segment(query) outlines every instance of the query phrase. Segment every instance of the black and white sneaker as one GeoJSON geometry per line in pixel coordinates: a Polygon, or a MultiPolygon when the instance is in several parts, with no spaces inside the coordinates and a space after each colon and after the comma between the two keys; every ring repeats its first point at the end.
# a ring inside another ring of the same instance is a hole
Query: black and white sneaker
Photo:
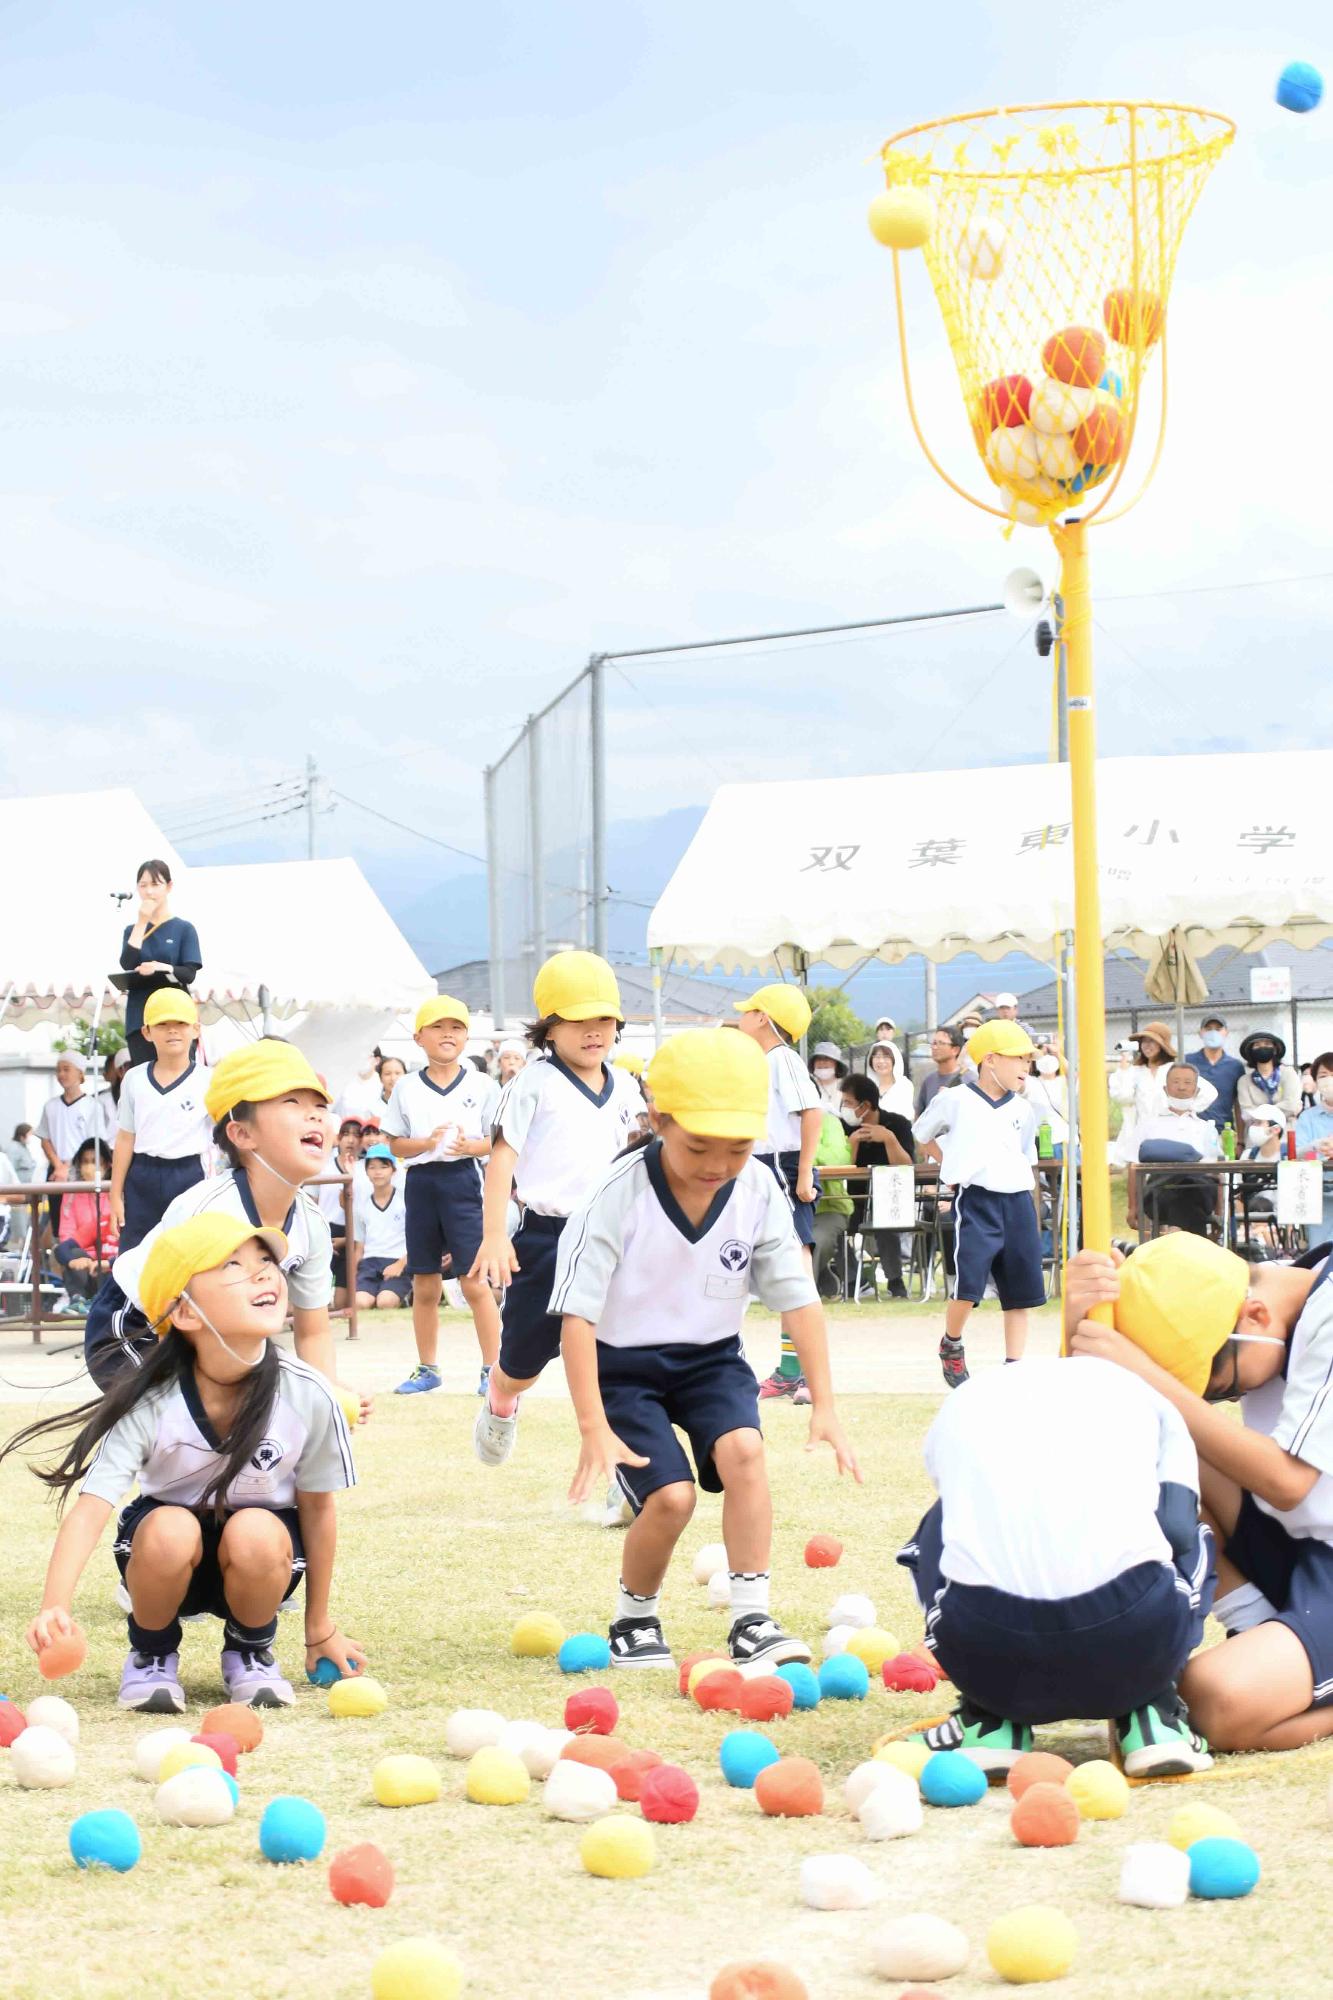
{"type": "Polygon", "coordinates": [[[665,1640],[660,1622],[655,1616],[617,1620],[609,1628],[610,1664],[614,1668],[675,1670],[676,1663],[665,1640]]]}
{"type": "Polygon", "coordinates": [[[728,1641],[730,1656],[737,1665],[762,1664],[774,1666],[793,1662],[810,1663],[812,1655],[809,1647],[801,1640],[785,1633],[768,1613],[752,1612],[738,1618],[732,1626],[728,1641]]]}

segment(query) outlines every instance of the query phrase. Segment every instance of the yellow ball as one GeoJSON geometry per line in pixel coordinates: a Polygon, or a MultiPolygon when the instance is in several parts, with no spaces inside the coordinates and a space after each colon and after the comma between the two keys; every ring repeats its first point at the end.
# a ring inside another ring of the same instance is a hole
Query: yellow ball
{"type": "Polygon", "coordinates": [[[860,1658],[866,1665],[872,1677],[879,1675],[886,1660],[895,1658],[901,1650],[897,1638],[885,1629],[877,1626],[870,1626],[855,1631],[847,1643],[845,1651],[860,1658]]]}
{"type": "Polygon", "coordinates": [[[699,1683],[708,1674],[725,1670],[733,1664],[726,1655],[704,1657],[699,1660],[689,1672],[686,1691],[689,1697],[693,1698],[699,1683]]]}
{"type": "Polygon", "coordinates": [[[595,1821],[585,1830],[580,1842],[580,1856],[586,1870],[595,1876],[613,1879],[638,1878],[650,1872],[656,1861],[656,1846],[651,1826],[640,1819],[611,1815],[595,1821]]]}
{"type": "Polygon", "coordinates": [[[372,1790],[377,1803],[387,1807],[402,1807],[434,1802],[440,1797],[442,1786],[440,1774],[436,1766],[422,1755],[399,1754],[382,1759],[375,1766],[372,1773],[372,1790]]]}
{"type": "Polygon", "coordinates": [[[528,1797],[531,1780],[526,1766],[514,1752],[495,1746],[485,1746],[475,1752],[468,1764],[466,1778],[466,1796],[474,1803],[503,1806],[521,1802],[528,1797]]]}
{"type": "Polygon", "coordinates": [[[1203,1838],[1219,1837],[1243,1840],[1244,1836],[1237,1821],[1226,1811],[1203,1802],[1197,1802],[1182,1806],[1172,1816],[1167,1827],[1167,1839],[1173,1847],[1185,1852],[1195,1842],[1203,1838]]]}
{"type": "Polygon", "coordinates": [[[1127,1778],[1108,1760],[1092,1760],[1075,1767],[1065,1782],[1066,1788],[1076,1802],[1080,1817],[1087,1820],[1110,1820],[1123,1816],[1129,1804],[1130,1790],[1127,1778]]]}
{"type": "Polygon", "coordinates": [[[334,1389],[348,1428],[356,1427],[360,1419],[360,1397],[352,1391],[339,1386],[334,1389]]]}
{"type": "Polygon", "coordinates": [[[868,213],[869,228],[879,243],[892,249],[906,250],[920,248],[932,235],[936,220],[936,207],[930,196],[920,189],[901,187],[880,193],[871,200],[868,213]]]}
{"type": "Polygon", "coordinates": [[[932,1753],[924,1743],[895,1739],[885,1739],[876,1745],[873,1753],[874,1759],[891,1765],[918,1780],[925,1765],[932,1753]]]}
{"type": "Polygon", "coordinates": [[[221,1757],[209,1746],[188,1741],[168,1749],[159,1766],[158,1783],[164,1783],[182,1770],[193,1767],[223,1769],[221,1757]]]}
{"type": "Polygon", "coordinates": [[[327,1698],[330,1713],[336,1717],[366,1717],[380,1714],[387,1708],[389,1699],[387,1692],[379,1682],[371,1676],[362,1674],[341,1679],[329,1686],[327,1698]]]}
{"type": "Polygon", "coordinates": [[[454,1954],[431,1938],[414,1938],[398,1941],[379,1954],[371,1968],[371,1992],[374,2000],[457,2000],[465,1983],[463,1968],[454,1954]]]}
{"type": "Polygon", "coordinates": [[[1069,1970],[1078,1949],[1078,1933],[1069,1918],[1054,1908],[1034,1904],[1008,1913],[992,1923],[985,1943],[991,1967],[1005,1980],[1014,1984],[1035,1983],[1058,1979],[1069,1970]]]}
{"type": "Polygon", "coordinates": [[[565,1629],[555,1617],[548,1613],[536,1612],[521,1618],[513,1629],[510,1643],[513,1654],[522,1658],[538,1658],[553,1657],[557,1654],[567,1635],[565,1629]]]}

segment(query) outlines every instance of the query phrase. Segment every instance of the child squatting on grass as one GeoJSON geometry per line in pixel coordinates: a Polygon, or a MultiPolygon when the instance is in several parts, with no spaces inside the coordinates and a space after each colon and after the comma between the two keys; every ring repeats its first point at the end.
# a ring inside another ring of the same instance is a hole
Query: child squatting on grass
{"type": "Polygon", "coordinates": [[[613,1666],[666,1669],[674,1664],[658,1616],[660,1593],[671,1556],[695,1509],[696,1483],[724,1494],[722,1524],[730,1574],[730,1655],[739,1664],[809,1660],[809,1648],[780,1628],[769,1609],[772,1512],[758,1411],[758,1383],[743,1353],[739,1331],[750,1291],[786,1317],[811,1394],[810,1448],[826,1442],[842,1470],[862,1477],[834,1407],[823,1314],[783,1186],[751,1154],[769,1119],[769,1067],[757,1042],[730,1030],[692,1030],[660,1047],[646,1074],[654,1139],[615,1162],[561,1235],[550,1307],[562,1316],[561,1351],[583,1442],[569,1497],[582,1502],[609,1476],[616,1478],[636,1517],[626,1535],[611,1642],[613,1666]],[[694,1471],[675,1432],[678,1426],[689,1437],[694,1471]]]}
{"type": "Polygon", "coordinates": [[[336,1394],[326,1378],[273,1345],[286,1317],[287,1289],[280,1266],[287,1247],[283,1233],[212,1211],[157,1233],[141,1274],[140,1293],[157,1338],[156,1351],[137,1368],[126,1369],[99,1400],[29,1425],[0,1450],[0,1456],[68,1430],[76,1431],[58,1465],[37,1474],[64,1499],[81,1482],[79,1497],[58,1530],[40,1610],[27,1628],[27,1642],[37,1653],[70,1631],[74,1591],[112,1511],[137,1481],[138,1494],[121,1512],[113,1551],[130,1598],[128,1651],[118,1701],[126,1709],[180,1714],[187,1704],[179,1673],[181,1619],[210,1613],[223,1621],[222,1677],[230,1700],[257,1706],[290,1706],[296,1699],[273,1654],[279,1608],[306,1581],[306,1670],[327,1657],[344,1675],[361,1669],[363,1650],[340,1632],[329,1606],[336,1540],[335,1493],[356,1483],[348,1432],[336,1394]]]}

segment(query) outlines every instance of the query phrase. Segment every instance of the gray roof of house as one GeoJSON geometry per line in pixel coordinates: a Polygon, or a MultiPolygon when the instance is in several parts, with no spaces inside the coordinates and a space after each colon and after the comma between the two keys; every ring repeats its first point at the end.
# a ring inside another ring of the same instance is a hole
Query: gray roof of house
{"type": "MultiPolygon", "coordinates": [[[[669,970],[662,976],[662,1007],[664,1018],[676,1021],[706,1021],[731,1012],[734,1001],[748,996],[758,982],[743,988],[669,970]]],[[[472,961],[435,973],[437,991],[451,993],[475,1010],[490,1009],[490,969],[488,961],[472,961]]],[[[626,1018],[649,1021],[653,1014],[652,969],[642,964],[614,964],[626,1018]]],[[[505,1004],[510,1017],[528,1013],[531,973],[525,962],[511,961],[505,967],[505,1004]]]]}
{"type": "MultiPolygon", "coordinates": [[[[1298,1000],[1333,999],[1333,948],[1302,949],[1279,942],[1255,953],[1240,953],[1227,946],[1205,955],[1199,965],[1208,986],[1209,1003],[1220,1008],[1250,1005],[1249,972],[1256,966],[1287,966],[1291,968],[1293,997],[1298,1000]]],[[[1160,1011],[1160,1003],[1149,1002],[1144,991],[1145,960],[1110,955],[1104,960],[1107,1016],[1160,1011]]],[[[1056,1015],[1057,983],[1052,979],[1019,995],[1022,1018],[1043,1018],[1056,1015]]]]}

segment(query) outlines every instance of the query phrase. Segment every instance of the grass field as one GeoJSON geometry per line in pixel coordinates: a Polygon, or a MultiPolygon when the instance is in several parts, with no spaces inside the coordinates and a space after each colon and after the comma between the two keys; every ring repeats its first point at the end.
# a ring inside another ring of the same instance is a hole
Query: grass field
{"type": "MultiPolygon", "coordinates": [[[[712,1973],[729,1958],[768,1954],[791,1962],[817,2000],[895,1993],[869,1972],[869,1942],[887,1916],[927,1908],[960,1922],[975,1944],[970,1969],[946,1987],[951,2000],[1000,1990],[984,1959],[984,1932],[995,1914],[1035,1900],[1065,1908],[1082,1933],[1080,1961],[1059,1990],[1073,2000],[1327,1995],[1333,1987],[1323,1937],[1329,1828],[1325,1802],[1333,1751],[1230,1761],[1191,1787],[1139,1788],[1123,1821],[1086,1828],[1073,1849],[1034,1853],[1012,1843],[1003,1792],[969,1812],[931,1812],[917,1837],[873,1846],[841,1805],[841,1781],[878,1735],[927,1711],[925,1702],[873,1689],[866,1704],[832,1703],[773,1727],[783,1747],[818,1760],[828,1787],[826,1816],[805,1822],[766,1821],[750,1794],[725,1787],[715,1757],[727,1720],[694,1711],[667,1677],[615,1676],[624,1737],[690,1767],[703,1799],[693,1825],[658,1829],[659,1866],[640,1883],[594,1882],[579,1867],[577,1828],[544,1817],[537,1799],[507,1810],[472,1807],[463,1797],[463,1766],[444,1756],[443,1721],[460,1704],[558,1723],[569,1687],[552,1662],[514,1661],[507,1634],[524,1609],[551,1609],[570,1630],[605,1627],[616,1577],[618,1536],[571,1516],[562,1498],[574,1460],[569,1410],[558,1400],[530,1402],[512,1465],[489,1474],[471,1456],[472,1400],[440,1395],[381,1402],[357,1443],[361,1485],[345,1499],[335,1608],[392,1694],[382,1718],[337,1722],[302,1678],[297,1709],[270,1721],[264,1746],[242,1765],[242,1809],[227,1828],[190,1831],[161,1827],[131,1765],[132,1744],[147,1723],[115,1709],[125,1627],[111,1600],[109,1536],[91,1565],[77,1609],[92,1642],[88,1666],[64,1689],[83,1719],[78,1778],[63,1792],[20,1792],[0,1761],[0,1993],[8,2000],[216,2000],[365,2000],[376,1950],[399,1937],[433,1933],[460,1952],[477,2000],[704,2000],[712,1973]],[[1119,1857],[1129,1841],[1158,1838],[1184,1796],[1204,1797],[1233,1811],[1260,1852],[1265,1877],[1249,1901],[1150,1914],[1117,1904],[1119,1857]],[[255,1832],[264,1801],[280,1791],[311,1796],[328,1817],[328,1850],[373,1839],[393,1858],[398,1886],[386,1910],[340,1909],[329,1896],[323,1865],[279,1870],[260,1859],[255,1832]],[[77,1812],[113,1804],[133,1813],[145,1838],[142,1863],[125,1878],[76,1872],[67,1854],[66,1828],[77,1812]],[[815,1914],[796,1900],[800,1857],[829,1850],[859,1854],[884,1885],[881,1903],[864,1913],[815,1914]],[[378,1756],[401,1749],[435,1756],[445,1776],[445,1798],[433,1806],[390,1813],[372,1803],[368,1775],[378,1756]]],[[[803,1452],[802,1413],[782,1406],[767,1423],[777,1514],[775,1607],[816,1645],[833,1595],[865,1589],[905,1646],[920,1639],[920,1619],[893,1554],[928,1498],[919,1449],[936,1400],[922,1395],[857,1395],[844,1404],[868,1478],[857,1490],[803,1452]],[[841,1535],[847,1551],[837,1572],[805,1570],[800,1550],[816,1529],[841,1535]]],[[[0,1469],[6,1559],[0,1591],[0,1688],[21,1702],[43,1689],[20,1638],[39,1597],[52,1520],[38,1484],[12,1461],[0,1469]]],[[[663,1607],[678,1654],[723,1640],[723,1614],[710,1613],[683,1560],[663,1607]]],[[[193,1717],[218,1700],[217,1626],[187,1626],[183,1670],[193,1717]]],[[[704,1498],[682,1552],[717,1538],[719,1502],[704,1498]]],[[[290,1672],[300,1668],[299,1619],[285,1619],[278,1645],[290,1672]]],[[[1095,1735],[1047,1731],[1051,1747],[1101,1755],[1095,1735]]],[[[4,1435],[33,1411],[0,1407],[4,1435]]]]}

